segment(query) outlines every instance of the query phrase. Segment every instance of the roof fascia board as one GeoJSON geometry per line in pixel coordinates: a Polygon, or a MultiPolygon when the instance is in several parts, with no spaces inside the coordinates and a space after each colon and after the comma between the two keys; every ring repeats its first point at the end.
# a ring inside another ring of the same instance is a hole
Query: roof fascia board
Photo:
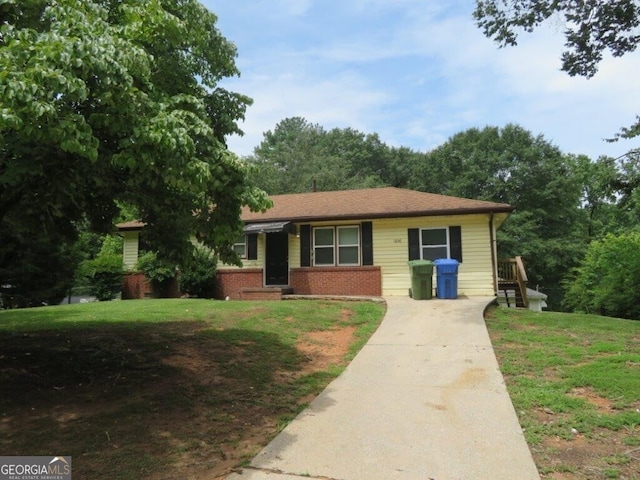
{"type": "Polygon", "coordinates": [[[275,218],[245,221],[246,224],[285,221],[289,221],[297,223],[307,222],[322,221],[356,220],[363,219],[399,218],[420,217],[430,217],[457,216],[481,214],[501,213],[510,214],[515,209],[509,205],[508,207],[501,207],[493,209],[470,209],[462,211],[458,209],[454,210],[443,210],[436,212],[407,212],[392,214],[363,214],[351,215],[312,217],[289,217],[285,219],[275,218]]]}

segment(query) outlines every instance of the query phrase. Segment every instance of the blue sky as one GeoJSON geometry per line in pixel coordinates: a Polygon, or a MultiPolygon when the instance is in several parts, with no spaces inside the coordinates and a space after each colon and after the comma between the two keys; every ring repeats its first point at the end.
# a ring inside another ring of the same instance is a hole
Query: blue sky
{"type": "Polygon", "coordinates": [[[255,99],[241,126],[245,137],[229,137],[229,149],[242,156],[250,155],[263,138],[264,133],[286,117],[300,116],[327,129],[351,127],[365,133],[377,133],[389,146],[405,146],[423,152],[439,146],[451,136],[472,127],[500,126],[515,122],[557,146],[565,153],[618,156],[639,144],[637,140],[609,144],[602,140],[633,122],[640,109],[640,55],[636,53],[617,59],[606,57],[594,79],[573,78],[560,71],[560,54],[563,42],[561,20],[556,18],[533,34],[522,34],[518,47],[500,49],[492,41],[484,37],[472,20],[473,0],[203,0],[204,4],[218,16],[218,29],[237,46],[240,77],[222,81],[224,87],[247,95],[255,99]]]}

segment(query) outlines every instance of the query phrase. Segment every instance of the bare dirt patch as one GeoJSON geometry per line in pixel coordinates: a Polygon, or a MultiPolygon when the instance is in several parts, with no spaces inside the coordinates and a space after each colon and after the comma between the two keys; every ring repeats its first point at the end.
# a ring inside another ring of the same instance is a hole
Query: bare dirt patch
{"type": "MultiPolygon", "coordinates": [[[[531,449],[537,465],[545,465],[542,477],[556,480],[576,480],[608,478],[632,480],[640,479],[640,449],[635,442],[629,442],[630,438],[640,443],[640,426],[633,429],[625,428],[617,430],[601,429],[585,434],[575,430],[572,438],[546,437],[541,444],[531,449]]],[[[584,399],[595,408],[599,414],[606,415],[616,411],[611,400],[598,395],[591,387],[575,387],[567,395],[584,399]]],[[[569,415],[556,413],[548,409],[535,409],[534,415],[538,422],[547,425],[563,421],[569,415]]]]}
{"type": "Polygon", "coordinates": [[[614,410],[612,403],[609,399],[600,396],[594,392],[592,388],[584,387],[576,387],[571,390],[568,395],[584,399],[590,404],[596,408],[599,412],[604,413],[609,413],[614,410]]]}
{"type": "MultiPolygon", "coordinates": [[[[558,435],[546,434],[539,443],[530,446],[532,455],[543,479],[564,480],[590,480],[603,479],[640,480],[640,425],[633,428],[623,427],[619,429],[595,428],[586,433],[572,428],[570,422],[571,414],[554,412],[550,409],[537,407],[528,413],[538,424],[549,431],[559,431],[558,435]]],[[[616,412],[611,401],[599,396],[590,388],[574,388],[568,395],[582,398],[594,406],[598,414],[609,415],[616,412]]],[[[626,409],[634,410],[635,406],[626,409]]]]}
{"type": "Polygon", "coordinates": [[[356,326],[347,326],[338,329],[323,331],[310,332],[306,334],[304,340],[298,343],[296,346],[299,352],[303,354],[308,361],[303,370],[305,372],[311,372],[324,370],[332,364],[337,365],[341,364],[350,346],[353,343],[356,326]]]}
{"type": "Polygon", "coordinates": [[[640,450],[636,447],[628,446],[623,441],[629,432],[618,432],[606,430],[602,430],[586,436],[579,433],[569,440],[556,437],[548,437],[539,445],[532,449],[533,456],[539,466],[544,465],[541,477],[546,479],[565,480],[605,479],[609,478],[625,480],[635,480],[639,478],[640,458],[636,457],[640,450]]]}
{"type": "Polygon", "coordinates": [[[187,479],[210,480],[223,478],[242,462],[250,460],[282,427],[282,417],[295,415],[295,406],[311,401],[314,395],[299,396],[297,381],[304,375],[325,370],[331,364],[341,365],[354,337],[355,327],[348,326],[305,334],[295,347],[282,344],[273,336],[265,333],[206,328],[201,322],[180,322],[155,325],[135,330],[119,327],[97,327],[87,330],[22,334],[0,334],[0,382],[3,392],[0,398],[0,451],[5,455],[73,455],[74,479],[187,479]]]}

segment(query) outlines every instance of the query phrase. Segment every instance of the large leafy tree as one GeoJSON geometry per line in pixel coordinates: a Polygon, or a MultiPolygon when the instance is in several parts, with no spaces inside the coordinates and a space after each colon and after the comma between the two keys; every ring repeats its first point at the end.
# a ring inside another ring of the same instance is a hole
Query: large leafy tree
{"type": "Polygon", "coordinates": [[[636,225],[640,224],[640,191],[638,188],[640,185],[640,150],[628,154],[616,160],[617,175],[613,181],[612,188],[617,192],[618,204],[621,209],[627,216],[626,221],[636,225]]]}
{"type": "Polygon", "coordinates": [[[0,9],[0,228],[19,225],[18,231],[31,230],[46,238],[72,238],[80,221],[86,219],[94,230],[109,230],[121,202],[135,206],[147,228],[147,235],[164,255],[178,259],[189,254],[193,233],[203,243],[217,250],[224,261],[236,261],[231,246],[240,228],[239,215],[243,203],[259,210],[267,205],[266,196],[247,182],[247,166],[225,148],[225,135],[239,132],[236,121],[242,118],[251,99],[218,87],[220,79],[239,74],[235,64],[236,48],[216,30],[216,16],[194,0],[1,0],[0,9]]]}
{"type": "MultiPolygon", "coordinates": [[[[562,70],[573,76],[577,75],[589,78],[595,75],[605,52],[609,52],[614,56],[619,57],[636,50],[640,40],[640,2],[636,0],[617,0],[613,1],[591,0],[574,1],[570,0],[476,0],[476,8],[474,14],[477,24],[487,37],[494,39],[501,46],[516,46],[520,32],[531,32],[551,18],[560,19],[564,24],[565,49],[561,54],[562,70]]],[[[640,135],[640,116],[630,127],[624,127],[612,140],[620,138],[632,138],[640,135]]]]}
{"type": "Polygon", "coordinates": [[[608,233],[615,232],[621,229],[627,229],[629,225],[628,216],[618,203],[623,198],[619,185],[626,179],[615,158],[603,156],[594,161],[583,155],[573,157],[576,167],[576,173],[581,178],[582,192],[582,209],[584,216],[584,232],[589,240],[599,239],[608,233]]]}

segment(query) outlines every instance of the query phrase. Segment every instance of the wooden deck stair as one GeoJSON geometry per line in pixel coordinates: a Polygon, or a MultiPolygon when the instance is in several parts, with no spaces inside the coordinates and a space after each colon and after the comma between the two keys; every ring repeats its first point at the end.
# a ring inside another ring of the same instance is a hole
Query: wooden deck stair
{"type": "Polygon", "coordinates": [[[504,293],[506,301],[508,307],[511,307],[510,302],[510,298],[515,298],[515,307],[524,308],[528,308],[527,287],[527,283],[528,279],[522,258],[518,256],[514,258],[498,260],[498,289],[504,293]],[[511,291],[515,294],[510,295],[511,291]]]}

